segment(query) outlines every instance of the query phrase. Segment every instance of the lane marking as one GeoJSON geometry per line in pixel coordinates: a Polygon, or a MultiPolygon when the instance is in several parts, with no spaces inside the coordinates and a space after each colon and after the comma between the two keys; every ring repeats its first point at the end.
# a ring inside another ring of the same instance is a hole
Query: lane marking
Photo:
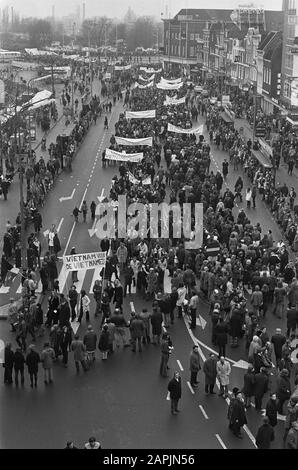
{"type": "MultiPolygon", "coordinates": [[[[66,200],[70,200],[73,199],[74,193],[75,195],[76,188],[74,188],[70,196],[64,197],[60,197],[59,200],[61,202],[66,200]]],[[[79,184],[78,182],[77,186],[79,184]]]]}
{"type": "Polygon", "coordinates": [[[219,442],[223,449],[227,449],[227,448],[224,443],[220,436],[217,434],[215,436],[219,442]]]}
{"type": "Polygon", "coordinates": [[[199,407],[202,413],[206,420],[210,419],[209,418],[207,414],[202,405],[199,405],[199,407]]]}
{"type": "Polygon", "coordinates": [[[187,384],[192,394],[196,394],[195,393],[189,381],[187,381],[187,384]]]}
{"type": "Polygon", "coordinates": [[[130,302],[130,307],[132,312],[135,313],[135,309],[134,304],[133,302],[130,302]]]}
{"type": "Polygon", "coordinates": [[[57,229],[58,234],[60,230],[63,222],[64,220],[64,218],[62,217],[59,223],[57,229]]]}
{"type": "Polygon", "coordinates": [[[178,359],[177,361],[178,365],[181,371],[185,371],[184,370],[180,361],[178,359]]]}

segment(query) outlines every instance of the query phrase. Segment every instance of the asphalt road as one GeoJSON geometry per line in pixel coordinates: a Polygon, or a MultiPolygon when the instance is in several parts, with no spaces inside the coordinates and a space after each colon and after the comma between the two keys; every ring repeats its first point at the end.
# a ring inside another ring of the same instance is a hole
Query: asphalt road
{"type": "MultiPolygon", "coordinates": [[[[133,354],[129,348],[119,350],[105,362],[100,359],[98,351],[96,364],[86,373],[76,374],[71,353],[68,368],[64,369],[58,362],[54,367],[54,384],[47,387],[43,384],[43,374],[40,370],[38,388],[31,390],[27,378],[24,389],[0,385],[1,409],[0,448],[62,448],[67,440],[73,440],[81,447],[91,434],[102,442],[103,447],[125,449],[133,448],[220,449],[225,447],[229,449],[254,449],[252,437],[261,423],[261,416],[252,408],[248,413],[248,432],[244,432],[244,440],[237,440],[228,429],[227,403],[217,395],[205,397],[203,373],[199,374],[199,387],[195,393],[189,388],[189,357],[194,341],[200,340],[201,359],[208,356],[211,346],[211,330],[207,304],[201,302],[199,313],[206,322],[204,330],[199,325],[192,337],[183,320],[177,320],[169,330],[175,347],[170,360],[169,378],[175,370],[181,371],[183,388],[179,416],[170,415],[170,402],[166,400],[168,379],[159,377],[160,352],[158,346],[147,345],[141,353],[133,354]]],[[[85,224],[81,221],[76,225],[73,220],[72,211],[75,205],[80,205],[85,198],[88,205],[99,196],[108,193],[112,176],[119,173],[117,167],[101,168],[101,152],[107,146],[122,107],[118,102],[110,117],[109,131],[103,131],[103,117],[92,127],[74,161],[72,174],[62,174],[42,211],[45,231],[53,223],[60,227],[59,234],[63,253],[69,253],[71,248],[75,245],[77,253],[99,251],[99,241],[96,237],[90,238],[88,231],[92,225],[90,220],[85,224]],[[60,202],[60,197],[70,197],[74,191],[72,199],[60,202]]],[[[260,221],[264,231],[273,229],[275,241],[281,236],[266,207],[258,199],[257,210],[251,210],[251,219],[253,223],[260,221]]],[[[136,311],[151,306],[135,295],[125,299],[124,312],[129,315],[132,301],[136,311]]],[[[89,294],[93,286],[94,272],[90,271],[79,275],[78,290],[83,287],[89,294]]],[[[227,356],[232,364],[246,359],[244,344],[237,349],[227,348],[227,356]]],[[[232,366],[230,391],[235,386],[242,387],[244,369],[232,366]]],[[[4,341],[11,340],[16,345],[6,322],[0,322],[0,336],[4,341]]],[[[273,447],[280,448],[284,422],[280,421],[276,429],[276,438],[273,447]]],[[[224,155],[213,148],[213,168],[221,167],[224,155]]],[[[233,189],[238,175],[231,169],[226,182],[233,189]]],[[[271,333],[276,326],[276,321],[269,313],[266,323],[271,333]]],[[[98,332],[99,321],[93,317],[94,303],[92,298],[91,322],[98,332]]],[[[69,284],[62,271],[60,275],[60,283],[67,291],[69,284]]],[[[87,325],[84,319],[79,330],[80,335],[84,333],[87,325]]],[[[41,350],[43,340],[39,339],[37,346],[41,350]]],[[[43,250],[47,247],[43,238],[43,250]]]]}

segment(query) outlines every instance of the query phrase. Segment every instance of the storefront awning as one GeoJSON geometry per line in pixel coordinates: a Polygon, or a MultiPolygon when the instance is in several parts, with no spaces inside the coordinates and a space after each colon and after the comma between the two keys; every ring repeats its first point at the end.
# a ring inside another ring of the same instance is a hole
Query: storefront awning
{"type": "Polygon", "coordinates": [[[269,157],[267,158],[262,152],[254,150],[252,150],[252,154],[259,162],[264,168],[272,168],[272,165],[269,159],[269,157]]]}
{"type": "Polygon", "coordinates": [[[226,123],[233,123],[233,120],[225,113],[227,112],[222,112],[221,111],[220,116],[226,123]]]}

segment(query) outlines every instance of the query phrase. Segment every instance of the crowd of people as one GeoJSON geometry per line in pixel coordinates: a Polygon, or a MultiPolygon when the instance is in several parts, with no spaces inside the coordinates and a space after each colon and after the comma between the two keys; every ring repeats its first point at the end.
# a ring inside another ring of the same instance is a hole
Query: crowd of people
{"type": "MultiPolygon", "coordinates": [[[[218,359],[213,352],[203,365],[206,394],[213,395],[217,378],[220,385],[220,397],[228,398],[231,368],[225,354],[228,341],[236,348],[245,343],[249,366],[244,378],[243,388],[234,388],[228,411],[229,425],[235,436],[241,437],[241,427],[247,423],[246,413],[254,396],[256,411],[262,411],[262,398],[271,386],[271,393],[266,409],[266,418],[256,438],[258,448],[269,448],[274,436],[272,428],[277,424],[277,415],[286,412],[284,448],[297,448],[297,423],[298,417],[297,368],[290,360],[296,344],[298,321],[298,265],[290,261],[289,248],[283,241],[274,242],[271,231],[264,233],[260,224],[252,225],[250,218],[250,199],[246,193],[247,210],[234,211],[235,199],[242,198],[243,181],[239,177],[235,190],[222,188],[227,166],[225,159],[222,173],[210,171],[213,145],[228,152],[236,170],[241,163],[261,195],[274,190],[279,220],[283,222],[281,210],[288,204],[294,209],[295,196],[284,193],[286,189],[271,186],[271,175],[255,165],[252,155],[252,143],[222,121],[219,112],[207,98],[189,99],[189,105],[164,106],[166,91],[139,88],[131,90],[128,86],[124,99],[125,106],[133,111],[156,109],[156,119],[127,120],[124,114],[120,115],[110,142],[110,149],[122,152],[123,147],[117,145],[116,137],[134,138],[153,137],[152,146],[130,148],[131,153],[143,151],[143,160],[139,164],[120,162],[118,175],[113,178],[109,198],[115,204],[119,195],[126,195],[128,202],[142,202],[149,209],[152,202],[202,203],[204,208],[204,231],[202,249],[186,250],[184,243],[188,238],[174,239],[173,218],[169,217],[169,238],[158,238],[150,238],[149,232],[143,237],[130,233],[123,239],[101,239],[100,248],[108,254],[105,268],[93,287],[95,305],[94,317],[100,316],[100,330],[96,333],[90,323],[90,299],[84,290],[76,291],[76,273],[72,274],[73,284],[67,294],[60,292],[54,254],[46,253],[44,263],[53,263],[47,312],[35,297],[34,272],[23,278],[23,305],[20,312],[13,298],[9,312],[9,321],[16,332],[17,350],[13,351],[10,343],[5,347],[5,383],[12,383],[12,372],[15,371],[15,384],[24,383],[24,369],[27,364],[31,387],[37,387],[38,364],[42,362],[45,384],[53,383],[53,365],[62,355],[62,365],[68,366],[68,353],[72,350],[76,371],[91,369],[97,347],[105,360],[121,348],[130,347],[133,353],[145,351],[150,343],[159,345],[161,351],[160,376],[168,377],[168,364],[173,347],[169,332],[176,319],[189,318],[189,327],[195,331],[200,299],[210,304],[211,341],[218,350],[218,359]],[[167,132],[167,123],[189,130],[194,124],[191,118],[198,115],[206,116],[209,141],[200,135],[167,132]],[[131,294],[132,286],[143,299],[151,302],[151,307],[125,315],[123,305],[125,296],[131,294]],[[279,329],[269,338],[264,322],[272,315],[288,321],[285,334],[279,329]],[[86,317],[88,326],[84,334],[73,334],[71,324],[77,317],[80,324],[86,317]],[[39,355],[34,344],[38,335],[50,337],[39,355]],[[276,384],[270,381],[275,351],[276,384]],[[149,176],[151,185],[141,184],[149,176]],[[169,287],[165,288],[165,278],[169,276],[169,287]],[[27,349],[27,335],[33,340],[27,349]],[[294,391],[290,378],[296,383],[294,391]]],[[[181,397],[181,378],[176,373],[168,385],[172,415],[179,413],[178,402],[181,397]]],[[[201,369],[198,348],[194,346],[190,360],[190,386],[198,387],[197,375],[201,369]]],[[[185,82],[178,92],[178,97],[192,96],[185,82]]],[[[251,199],[255,208],[256,193],[252,191],[251,199]]]]}

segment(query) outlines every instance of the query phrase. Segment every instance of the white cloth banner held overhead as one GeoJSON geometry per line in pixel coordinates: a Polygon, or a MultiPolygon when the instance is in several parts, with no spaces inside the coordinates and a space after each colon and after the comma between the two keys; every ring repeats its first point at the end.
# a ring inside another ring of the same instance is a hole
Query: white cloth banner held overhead
{"type": "Polygon", "coordinates": [[[166,106],[177,105],[185,103],[186,99],[186,97],[180,98],[181,99],[173,98],[167,96],[165,101],[164,104],[166,106]]]}
{"type": "Polygon", "coordinates": [[[118,152],[110,149],[106,149],[106,152],[105,157],[107,160],[122,161],[129,161],[134,163],[136,162],[140,162],[143,158],[143,153],[138,153],[130,154],[118,152]]]}
{"type": "Polygon", "coordinates": [[[134,112],[130,111],[126,111],[126,119],[146,119],[155,118],[156,116],[156,110],[148,110],[144,111],[140,111],[134,112]]]}
{"type": "Polygon", "coordinates": [[[150,74],[161,73],[162,71],[162,69],[160,69],[156,70],[151,68],[152,69],[148,69],[145,67],[140,67],[140,70],[144,71],[149,74],[150,72],[150,74]]]}
{"type": "Polygon", "coordinates": [[[175,79],[171,80],[170,79],[166,79],[162,77],[161,80],[162,83],[170,84],[170,85],[174,84],[178,84],[182,82],[182,78],[175,79]]]}
{"type": "Polygon", "coordinates": [[[116,66],[115,64],[114,70],[117,71],[123,71],[131,69],[131,63],[130,65],[122,66],[116,66]]]}
{"type": "Polygon", "coordinates": [[[168,132],[171,132],[183,134],[202,134],[203,132],[203,125],[200,126],[196,128],[185,129],[177,127],[169,123],[168,124],[168,132]]]}
{"type": "Polygon", "coordinates": [[[118,137],[116,136],[115,138],[116,142],[118,145],[129,146],[148,146],[152,147],[153,143],[153,141],[152,137],[140,138],[135,138],[137,139],[131,138],[118,137]]]}
{"type": "Polygon", "coordinates": [[[71,255],[63,256],[63,266],[66,272],[83,270],[95,268],[99,266],[105,266],[106,260],[106,252],[97,252],[93,253],[88,253],[71,255]]]}
{"type": "Polygon", "coordinates": [[[138,88],[143,89],[148,88],[153,86],[154,82],[153,81],[145,85],[142,85],[137,82],[135,82],[135,87],[138,88]]]}
{"type": "Polygon", "coordinates": [[[161,82],[156,85],[156,86],[158,89],[165,90],[176,90],[180,89],[183,85],[183,82],[176,84],[170,84],[163,82],[161,82]]]}
{"type": "Polygon", "coordinates": [[[150,82],[150,81],[154,80],[155,75],[153,74],[154,75],[150,75],[152,76],[148,78],[144,78],[141,76],[139,76],[139,79],[146,82],[150,82]]]}

